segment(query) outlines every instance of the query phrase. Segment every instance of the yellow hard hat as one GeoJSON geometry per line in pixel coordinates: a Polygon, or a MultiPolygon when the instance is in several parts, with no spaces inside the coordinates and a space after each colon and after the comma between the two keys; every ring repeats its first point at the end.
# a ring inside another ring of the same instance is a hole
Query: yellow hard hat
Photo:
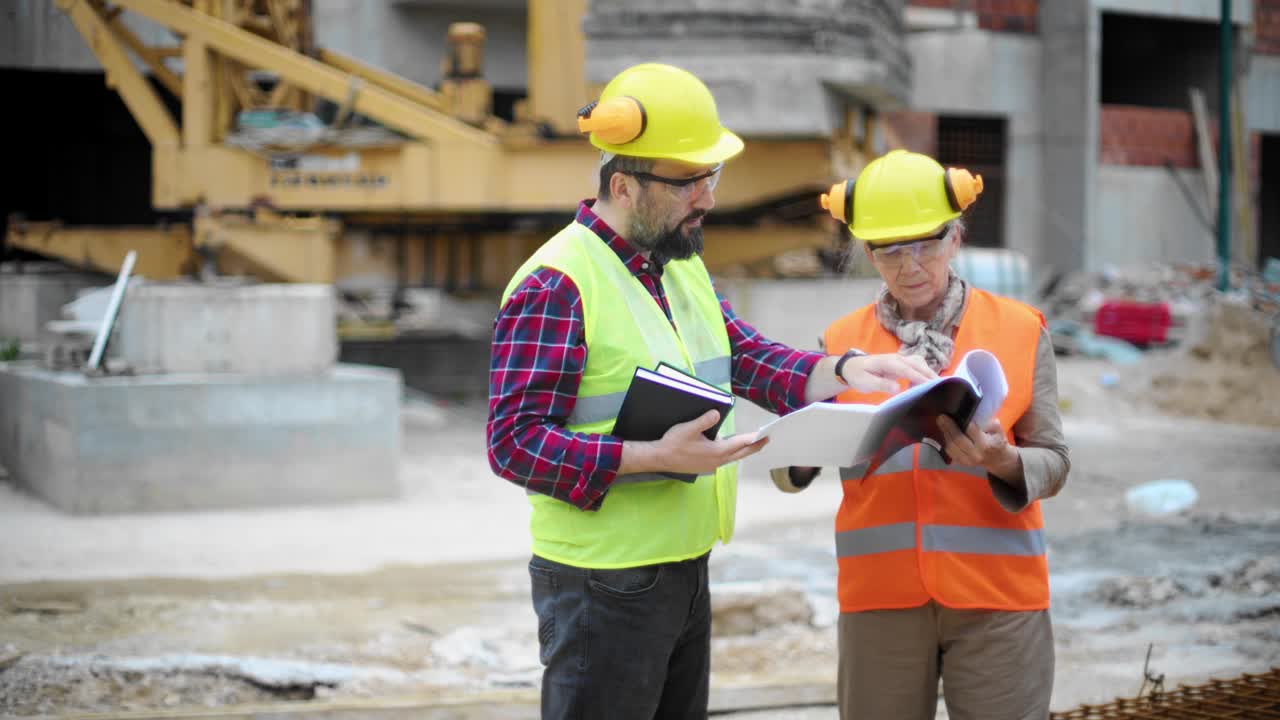
{"type": "Polygon", "coordinates": [[[949,221],[956,218],[975,201],[984,188],[982,178],[960,168],[944,168],[934,158],[904,150],[894,150],[868,164],[856,179],[835,184],[828,193],[820,197],[821,205],[837,219],[849,224],[851,234],[857,239],[875,245],[884,245],[926,237],[936,233],[949,221]]]}
{"type": "Polygon", "coordinates": [[[614,77],[604,89],[599,99],[578,112],[579,131],[590,134],[590,142],[602,151],[635,157],[670,159],[696,164],[713,164],[723,162],[743,150],[743,142],[738,136],[721,126],[713,96],[705,85],[691,73],[670,65],[647,63],[630,67],[614,77]]]}

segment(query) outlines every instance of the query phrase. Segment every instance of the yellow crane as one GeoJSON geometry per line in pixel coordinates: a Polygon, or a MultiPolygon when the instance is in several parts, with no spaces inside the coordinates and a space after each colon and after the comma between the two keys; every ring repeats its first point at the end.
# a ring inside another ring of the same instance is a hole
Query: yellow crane
{"type": "MultiPolygon", "coordinates": [[[[592,186],[596,154],[573,126],[575,111],[589,99],[581,24],[587,0],[528,0],[528,94],[509,123],[492,115],[490,87],[480,74],[485,28],[467,22],[451,25],[440,90],[432,90],[333,50],[314,47],[308,0],[55,0],[85,40],[152,146],[152,204],[158,209],[191,210],[191,223],[161,228],[62,227],[58,222],[11,222],[7,244],[97,270],[116,271],[129,249],[140,251],[136,272],[159,280],[189,274],[210,257],[222,273],[245,273],[273,281],[334,282],[359,271],[368,260],[361,241],[381,229],[401,235],[394,264],[408,282],[437,284],[444,278],[472,287],[498,287],[545,236],[550,217],[561,223],[592,186]],[[148,46],[122,20],[131,12],[172,31],[177,45],[148,46]],[[140,66],[180,102],[180,114],[173,116],[140,66]],[[327,124],[307,113],[323,100],[333,112],[327,124]]],[[[778,227],[768,210],[781,200],[813,197],[827,179],[854,170],[869,153],[869,118],[850,110],[833,138],[751,139],[718,190],[719,216],[742,218],[740,223],[708,227],[707,262],[712,268],[767,258],[787,249],[830,245],[834,236],[816,215],[778,227]]]]}

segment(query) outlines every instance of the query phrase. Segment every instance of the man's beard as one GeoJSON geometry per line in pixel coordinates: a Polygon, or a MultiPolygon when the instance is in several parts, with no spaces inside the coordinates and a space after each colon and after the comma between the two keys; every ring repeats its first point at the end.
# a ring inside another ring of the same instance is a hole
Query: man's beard
{"type": "Polygon", "coordinates": [[[642,207],[640,212],[634,213],[629,224],[627,240],[641,250],[651,252],[654,260],[660,263],[664,263],[670,260],[680,260],[687,259],[702,252],[704,247],[704,240],[701,224],[690,228],[682,233],[681,228],[685,222],[705,216],[706,210],[696,210],[681,220],[673,227],[669,229],[661,227],[659,220],[647,216],[649,208],[642,207]]]}

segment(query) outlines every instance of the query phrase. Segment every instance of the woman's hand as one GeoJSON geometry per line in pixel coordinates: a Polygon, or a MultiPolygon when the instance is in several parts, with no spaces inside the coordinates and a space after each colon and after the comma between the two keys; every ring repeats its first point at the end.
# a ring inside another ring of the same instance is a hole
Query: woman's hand
{"type": "Polygon", "coordinates": [[[944,439],[944,448],[952,463],[981,467],[985,468],[990,474],[1005,480],[1013,480],[1021,476],[1022,471],[1021,460],[1016,447],[1008,443],[999,419],[992,418],[981,430],[975,423],[969,423],[965,431],[961,432],[955,422],[943,414],[937,420],[944,439]]]}

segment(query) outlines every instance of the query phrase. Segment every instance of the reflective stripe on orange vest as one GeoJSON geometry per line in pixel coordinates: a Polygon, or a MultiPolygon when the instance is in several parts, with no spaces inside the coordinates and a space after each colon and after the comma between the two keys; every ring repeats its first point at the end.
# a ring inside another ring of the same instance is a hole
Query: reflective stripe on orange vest
{"type": "MultiPolygon", "coordinates": [[[[1040,610],[1049,605],[1048,574],[1042,516],[1037,502],[1017,514],[1006,511],[994,500],[985,468],[947,464],[936,447],[923,443],[901,449],[864,477],[866,467],[841,469],[844,498],[836,520],[836,548],[839,571],[839,598],[842,612],[915,607],[932,599],[948,607],[1005,610],[1040,610]]],[[[996,414],[1012,443],[1012,428],[1029,406],[1036,348],[1044,321],[1038,312],[1026,305],[971,288],[955,340],[953,365],[969,350],[982,348],[998,356],[1010,386],[1008,399],[996,414]]],[[[837,355],[852,347],[874,354],[896,352],[901,342],[880,325],[870,305],[834,322],[825,333],[826,351],[837,355]]],[[[863,394],[850,390],[838,396],[841,402],[877,404],[889,396],[882,393],[863,394]]]]}
{"type": "MultiPolygon", "coordinates": [[[[977,553],[995,555],[1034,556],[1045,554],[1043,530],[1014,530],[957,526],[927,525],[922,527],[923,551],[930,552],[977,553]]],[[[838,532],[836,536],[837,556],[843,558],[916,548],[916,523],[898,523],[888,525],[838,532]]]]}

